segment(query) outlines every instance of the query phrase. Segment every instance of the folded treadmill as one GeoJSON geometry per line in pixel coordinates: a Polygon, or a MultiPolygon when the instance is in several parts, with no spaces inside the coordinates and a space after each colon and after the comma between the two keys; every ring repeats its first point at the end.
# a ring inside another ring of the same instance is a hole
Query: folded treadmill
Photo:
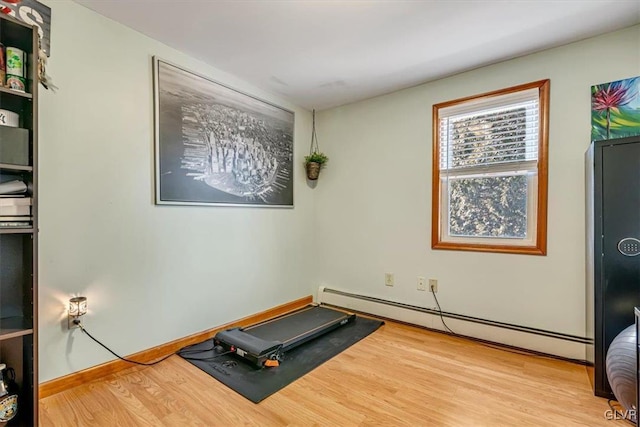
{"type": "Polygon", "coordinates": [[[313,305],[279,317],[244,328],[234,328],[217,333],[214,339],[215,344],[221,346],[225,351],[234,353],[260,368],[267,366],[278,366],[286,352],[309,341],[348,323],[355,319],[356,315],[315,305],[313,305]]]}

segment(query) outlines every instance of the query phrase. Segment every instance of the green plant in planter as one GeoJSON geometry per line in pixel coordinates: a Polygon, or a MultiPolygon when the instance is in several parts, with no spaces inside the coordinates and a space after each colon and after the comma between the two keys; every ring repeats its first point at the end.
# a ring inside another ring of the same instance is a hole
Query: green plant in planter
{"type": "Polygon", "coordinates": [[[313,153],[307,156],[305,156],[305,164],[314,163],[318,163],[322,168],[327,163],[329,159],[328,158],[324,153],[318,152],[313,152],[313,153]]]}
{"type": "Polygon", "coordinates": [[[321,169],[323,168],[328,161],[328,157],[323,153],[315,151],[306,157],[305,155],[305,163],[308,180],[317,180],[321,169]]]}

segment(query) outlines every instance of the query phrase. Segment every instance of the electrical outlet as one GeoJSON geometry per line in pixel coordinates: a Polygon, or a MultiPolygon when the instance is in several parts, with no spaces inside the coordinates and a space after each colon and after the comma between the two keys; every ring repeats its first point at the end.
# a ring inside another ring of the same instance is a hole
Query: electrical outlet
{"type": "Polygon", "coordinates": [[[80,322],[80,320],[78,319],[73,319],[69,318],[68,321],[68,329],[71,330],[78,328],[79,328],[80,322]]]}
{"type": "Polygon", "coordinates": [[[438,292],[438,283],[437,279],[429,279],[429,288],[431,292],[436,293],[438,292]]]}
{"type": "Polygon", "coordinates": [[[392,273],[385,273],[385,285],[390,287],[394,286],[394,274],[392,273]]]}
{"type": "Polygon", "coordinates": [[[419,276],[417,278],[417,290],[422,291],[426,291],[426,281],[425,277],[419,276]]]}

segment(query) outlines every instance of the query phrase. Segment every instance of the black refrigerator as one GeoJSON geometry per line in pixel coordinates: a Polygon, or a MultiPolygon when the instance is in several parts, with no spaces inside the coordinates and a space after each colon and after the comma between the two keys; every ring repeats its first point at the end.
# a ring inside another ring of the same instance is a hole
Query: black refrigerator
{"type": "Polygon", "coordinates": [[[587,196],[587,257],[586,328],[588,337],[593,338],[593,344],[587,346],[586,360],[594,365],[589,370],[594,392],[598,396],[609,398],[613,396],[606,374],[606,353],[613,339],[624,329],[634,323],[634,306],[640,306],[640,136],[593,142],[586,154],[587,196]]]}

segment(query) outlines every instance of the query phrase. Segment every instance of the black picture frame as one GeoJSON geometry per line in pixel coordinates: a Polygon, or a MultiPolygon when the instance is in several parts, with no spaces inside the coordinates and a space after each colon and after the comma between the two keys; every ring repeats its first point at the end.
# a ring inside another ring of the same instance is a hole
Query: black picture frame
{"type": "Polygon", "coordinates": [[[293,207],[294,128],[295,114],[291,111],[235,89],[154,56],[155,164],[155,204],[267,207],[293,207]]]}

